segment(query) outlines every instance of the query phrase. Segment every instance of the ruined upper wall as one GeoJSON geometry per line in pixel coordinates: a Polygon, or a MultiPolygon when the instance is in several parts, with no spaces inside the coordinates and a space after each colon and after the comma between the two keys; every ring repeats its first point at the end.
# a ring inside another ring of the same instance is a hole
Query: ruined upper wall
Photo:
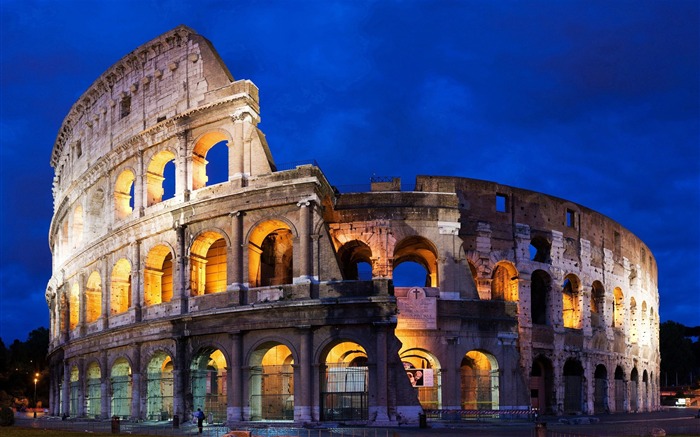
{"type": "Polygon", "coordinates": [[[60,166],[85,155],[98,157],[109,151],[111,147],[157,123],[216,100],[219,96],[215,91],[231,84],[233,77],[209,42],[186,26],[178,27],[137,48],[112,66],[96,80],[71,108],[60,129],[51,156],[51,165],[58,170],[60,166]]]}

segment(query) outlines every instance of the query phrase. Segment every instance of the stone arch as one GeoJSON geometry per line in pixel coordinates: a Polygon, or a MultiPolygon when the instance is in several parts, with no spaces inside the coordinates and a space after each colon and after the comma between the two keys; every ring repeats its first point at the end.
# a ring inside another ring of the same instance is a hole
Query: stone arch
{"type": "Polygon", "coordinates": [[[437,250],[434,244],[429,240],[420,236],[414,235],[402,239],[394,246],[393,263],[392,267],[394,270],[401,264],[407,262],[413,262],[423,267],[426,272],[426,277],[424,283],[415,285],[430,287],[439,287],[437,259],[437,250]]]}
{"type": "Polygon", "coordinates": [[[73,212],[72,223],[72,227],[71,238],[73,242],[73,249],[76,249],[82,245],[84,237],[84,215],[82,206],[79,203],[75,208],[73,212]]]}
{"type": "Polygon", "coordinates": [[[100,274],[96,271],[93,271],[89,276],[87,281],[85,293],[85,311],[86,323],[92,323],[97,321],[102,315],[102,287],[100,274]]]}
{"type": "Polygon", "coordinates": [[[646,301],[642,301],[641,308],[640,334],[640,344],[647,344],[649,337],[649,321],[647,315],[647,305],[646,301]]]}
{"type": "Polygon", "coordinates": [[[174,414],[173,399],[173,392],[174,380],[173,376],[174,364],[170,353],[162,349],[158,349],[153,352],[148,360],[146,367],[146,418],[149,420],[168,420],[174,414]]]}
{"type": "Polygon", "coordinates": [[[173,254],[174,252],[170,246],[165,244],[157,244],[149,250],[145,260],[144,273],[144,305],[147,306],[170,302],[173,296],[173,254]]]}
{"type": "Polygon", "coordinates": [[[563,325],[565,328],[580,329],[582,328],[581,308],[580,299],[580,281],[576,275],[572,274],[569,274],[565,276],[561,291],[562,293],[562,313],[563,325]]]}
{"type": "Polygon", "coordinates": [[[343,274],[344,280],[359,280],[363,271],[362,265],[369,265],[370,275],[372,275],[372,251],[369,245],[362,241],[358,240],[352,240],[343,244],[337,251],[343,274]]]}
{"type": "Polygon", "coordinates": [[[603,284],[597,280],[592,283],[590,298],[590,323],[592,328],[603,328],[605,325],[605,290],[603,284]]]}
{"type": "Polygon", "coordinates": [[[293,351],[287,344],[268,340],[257,345],[250,355],[248,363],[250,367],[250,420],[294,420],[294,372],[293,367],[295,360],[293,351]]]}
{"type": "Polygon", "coordinates": [[[320,391],[321,413],[320,417],[322,421],[349,420],[368,420],[368,407],[369,387],[368,356],[364,347],[352,340],[339,339],[324,345],[319,362],[321,366],[321,378],[320,391]]]}
{"type": "Polygon", "coordinates": [[[531,406],[541,412],[550,414],[554,412],[555,397],[554,384],[554,374],[552,362],[546,357],[541,355],[536,357],[533,361],[530,373],[530,384],[531,406]]]}
{"type": "Polygon", "coordinates": [[[438,409],[442,408],[442,396],[441,383],[442,379],[440,362],[434,354],[427,350],[420,348],[411,348],[400,352],[400,358],[413,387],[416,387],[418,394],[418,399],[423,409],[438,409]]]}
{"type": "Polygon", "coordinates": [[[126,259],[121,257],[115,264],[112,270],[111,280],[110,307],[110,312],[112,315],[127,312],[132,303],[131,276],[131,263],[126,259]]]}
{"type": "Polygon", "coordinates": [[[622,329],[624,325],[624,295],[620,287],[615,287],[613,294],[613,309],[612,313],[613,317],[612,327],[622,329]]]}
{"type": "Polygon", "coordinates": [[[494,300],[518,301],[519,297],[518,288],[518,271],[512,263],[507,261],[499,261],[495,266],[492,273],[491,290],[491,298],[494,300]]]}
{"type": "Polygon", "coordinates": [[[232,143],[230,135],[226,132],[222,130],[215,130],[203,134],[195,140],[192,155],[192,189],[195,190],[205,187],[209,179],[207,172],[207,166],[208,162],[206,159],[207,153],[214,147],[225,141],[227,147],[232,143]]]}
{"type": "Polygon", "coordinates": [[[79,411],[81,384],[80,372],[77,365],[71,365],[69,388],[69,412],[71,416],[79,416],[80,410],[79,411]]]}
{"type": "Polygon", "coordinates": [[[118,219],[124,219],[132,214],[134,206],[134,199],[133,195],[135,176],[135,172],[131,169],[124,169],[118,176],[115,182],[114,191],[114,205],[116,217],[118,219]]]}
{"type": "Polygon", "coordinates": [[[565,363],[563,368],[564,400],[563,411],[567,414],[579,414],[585,411],[583,404],[584,370],[581,362],[575,358],[568,358],[565,363]]]}
{"type": "Polygon", "coordinates": [[[625,380],[625,373],[622,366],[618,365],[615,370],[614,378],[615,384],[615,412],[625,412],[626,409],[627,395],[625,380]]]}
{"type": "Polygon", "coordinates": [[[533,324],[544,325],[551,325],[551,287],[552,280],[549,274],[542,270],[535,270],[531,275],[531,287],[530,312],[533,324]]]}
{"type": "Polygon", "coordinates": [[[165,178],[165,168],[167,164],[174,162],[177,155],[173,150],[166,148],[155,153],[148,164],[146,174],[146,189],[147,195],[146,206],[151,206],[163,201],[164,189],[163,185],[165,178]]]}
{"type": "Polygon", "coordinates": [[[68,299],[69,317],[69,330],[73,330],[77,327],[80,322],[80,287],[78,283],[74,282],[71,286],[68,299]]]}
{"type": "Polygon", "coordinates": [[[551,263],[550,253],[551,251],[551,243],[548,239],[543,236],[536,236],[531,239],[529,252],[530,254],[530,259],[533,261],[545,263],[551,263]]]}
{"type": "Polygon", "coordinates": [[[278,218],[259,222],[251,230],[248,237],[249,275],[249,283],[251,287],[256,287],[287,284],[293,283],[293,243],[296,238],[296,233],[293,227],[285,220],[278,218]]]}
{"type": "Polygon", "coordinates": [[[86,414],[92,418],[102,418],[101,399],[101,393],[102,371],[99,361],[93,360],[88,363],[86,370],[86,414]]]}
{"type": "Polygon", "coordinates": [[[469,410],[491,410],[498,409],[499,403],[499,367],[498,362],[495,357],[491,353],[479,350],[471,350],[464,355],[460,364],[461,408],[469,410]]]}
{"type": "Polygon", "coordinates": [[[222,292],[226,291],[227,281],[227,254],[229,243],[223,234],[215,231],[207,231],[201,233],[194,239],[190,249],[190,267],[191,295],[196,296],[222,292]]]}
{"type": "Polygon", "coordinates": [[[227,393],[227,377],[228,361],[222,350],[214,346],[201,347],[193,357],[190,367],[192,406],[186,406],[186,410],[193,411],[200,408],[212,415],[215,422],[226,421],[227,393]]]}
{"type": "Polygon", "coordinates": [[[641,394],[642,402],[642,407],[643,411],[649,411],[649,403],[650,399],[649,386],[649,376],[645,368],[642,375],[642,396],[641,394]]]}
{"type": "Polygon", "coordinates": [[[629,327],[629,336],[630,342],[634,344],[638,343],[639,323],[638,319],[637,306],[635,298],[631,296],[629,307],[630,320],[629,327]]]}
{"type": "Polygon", "coordinates": [[[606,367],[602,364],[596,366],[594,373],[594,403],[593,401],[594,414],[609,413],[608,400],[608,376],[606,367]]]}
{"type": "Polygon", "coordinates": [[[130,361],[125,357],[119,357],[114,360],[110,372],[111,404],[111,415],[126,419],[130,418],[131,412],[132,384],[132,367],[130,361]]]}
{"type": "Polygon", "coordinates": [[[105,188],[98,186],[90,191],[87,198],[86,211],[86,229],[84,229],[87,239],[92,239],[99,235],[99,231],[104,224],[105,219],[104,214],[105,210],[109,210],[105,206],[105,188]]]}

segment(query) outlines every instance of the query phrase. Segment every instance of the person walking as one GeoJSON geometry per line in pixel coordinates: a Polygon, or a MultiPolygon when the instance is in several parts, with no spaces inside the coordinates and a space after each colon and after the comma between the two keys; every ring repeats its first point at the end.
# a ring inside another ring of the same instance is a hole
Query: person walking
{"type": "Polygon", "coordinates": [[[195,414],[197,421],[198,430],[199,434],[203,434],[203,421],[206,415],[202,412],[201,408],[198,408],[196,413],[195,414]]]}

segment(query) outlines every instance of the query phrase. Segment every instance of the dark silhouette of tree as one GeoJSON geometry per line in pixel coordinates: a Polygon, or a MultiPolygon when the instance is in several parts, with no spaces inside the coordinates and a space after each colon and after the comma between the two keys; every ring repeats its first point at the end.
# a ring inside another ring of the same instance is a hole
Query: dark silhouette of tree
{"type": "Polygon", "coordinates": [[[692,340],[686,336],[686,327],[679,323],[672,321],[668,321],[661,324],[659,337],[661,361],[661,384],[670,386],[677,385],[689,385],[693,383],[691,380],[691,372],[694,370],[697,360],[695,353],[698,347],[694,347],[692,340]]]}
{"type": "Polygon", "coordinates": [[[22,342],[17,339],[7,349],[0,338],[0,406],[9,406],[34,405],[34,378],[39,374],[36,386],[37,400],[45,405],[48,400],[48,372],[46,359],[48,351],[49,339],[49,332],[47,328],[41,327],[30,332],[26,341],[22,342]]]}

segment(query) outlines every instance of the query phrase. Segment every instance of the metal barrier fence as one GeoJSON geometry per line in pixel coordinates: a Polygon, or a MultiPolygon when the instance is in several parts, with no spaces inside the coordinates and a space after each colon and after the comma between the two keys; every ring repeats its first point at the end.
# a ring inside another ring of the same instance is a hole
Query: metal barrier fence
{"type": "Polygon", "coordinates": [[[537,417],[537,410],[500,410],[482,409],[452,410],[434,409],[432,410],[423,410],[427,418],[432,420],[461,421],[505,420],[530,421],[534,421],[537,417]]]}

